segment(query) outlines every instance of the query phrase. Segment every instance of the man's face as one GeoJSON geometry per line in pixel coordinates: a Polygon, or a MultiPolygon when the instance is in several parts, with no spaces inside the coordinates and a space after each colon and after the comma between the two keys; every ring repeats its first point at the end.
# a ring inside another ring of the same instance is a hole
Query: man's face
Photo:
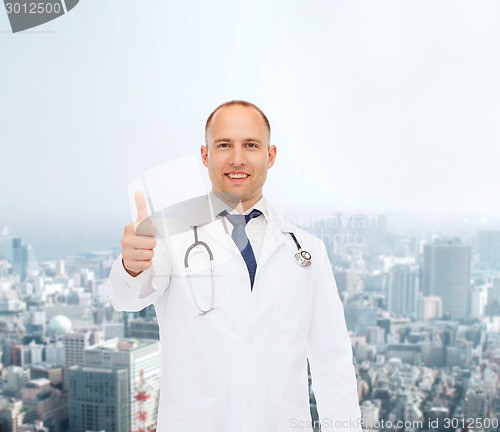
{"type": "Polygon", "coordinates": [[[276,146],[270,146],[269,139],[269,132],[265,123],[259,112],[253,108],[237,105],[222,107],[215,115],[208,130],[206,146],[201,146],[201,153],[203,164],[207,167],[212,186],[212,191],[228,204],[241,211],[245,211],[252,207],[262,196],[262,189],[267,177],[267,170],[273,166],[276,154],[276,146]]]}

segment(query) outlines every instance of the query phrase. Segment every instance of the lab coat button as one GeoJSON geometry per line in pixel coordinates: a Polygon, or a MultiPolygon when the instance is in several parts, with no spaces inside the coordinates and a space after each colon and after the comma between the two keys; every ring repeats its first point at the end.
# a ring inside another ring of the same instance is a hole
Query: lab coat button
{"type": "Polygon", "coordinates": [[[248,401],[246,404],[246,408],[248,409],[252,409],[254,405],[253,404],[251,401],[248,401]]]}

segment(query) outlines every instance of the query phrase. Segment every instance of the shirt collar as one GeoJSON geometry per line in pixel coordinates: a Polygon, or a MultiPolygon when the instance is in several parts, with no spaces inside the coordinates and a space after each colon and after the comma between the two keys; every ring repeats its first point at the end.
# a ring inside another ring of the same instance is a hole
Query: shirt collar
{"type": "Polygon", "coordinates": [[[252,210],[256,209],[260,211],[267,221],[268,215],[267,207],[266,205],[266,201],[263,196],[262,196],[260,200],[251,208],[245,212],[244,213],[245,215],[250,213],[252,210]]]}
{"type": "MultiPolygon", "coordinates": [[[[252,210],[256,209],[260,211],[266,220],[268,219],[268,211],[265,199],[263,195],[260,200],[254,204],[255,205],[243,213],[245,215],[249,214],[252,210]]],[[[241,214],[235,210],[230,211],[232,212],[228,212],[231,214],[241,214]]]]}

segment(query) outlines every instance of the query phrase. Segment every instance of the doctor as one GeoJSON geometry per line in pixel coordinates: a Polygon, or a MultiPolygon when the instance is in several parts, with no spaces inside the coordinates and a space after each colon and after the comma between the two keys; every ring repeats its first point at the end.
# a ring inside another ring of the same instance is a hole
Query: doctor
{"type": "MultiPolygon", "coordinates": [[[[208,170],[213,193],[226,207],[213,222],[190,229],[165,241],[136,235],[133,223],[125,227],[121,255],[114,264],[110,276],[112,302],[118,310],[138,311],[153,303],[157,313],[162,351],[162,375],[157,430],[163,432],[260,432],[312,431],[309,404],[307,365],[309,361],[322,431],[360,431],[360,415],[350,341],[347,333],[342,306],[325,248],[322,242],[308,233],[284,221],[263,196],[262,191],[268,171],[275,163],[276,147],[270,144],[270,127],[268,119],[258,107],[245,101],[230,101],[216,108],[206,121],[206,143],[201,148],[201,160],[208,170]],[[298,248],[311,254],[310,264],[296,259],[298,248]],[[209,253],[201,245],[195,246],[186,260],[185,251],[194,243],[195,237],[209,247],[209,253]]],[[[138,223],[147,217],[144,197],[137,194],[138,223]]]]}

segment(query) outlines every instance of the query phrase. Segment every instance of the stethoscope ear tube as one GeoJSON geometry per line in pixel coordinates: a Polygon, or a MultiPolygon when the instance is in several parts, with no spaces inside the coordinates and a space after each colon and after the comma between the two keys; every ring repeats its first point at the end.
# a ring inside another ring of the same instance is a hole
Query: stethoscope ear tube
{"type": "Polygon", "coordinates": [[[186,269],[187,267],[188,269],[188,260],[190,252],[196,247],[198,246],[202,246],[207,252],[208,253],[212,268],[212,272],[213,270],[213,254],[209,246],[204,242],[198,240],[198,237],[197,226],[194,226],[193,229],[194,234],[194,238],[195,240],[193,244],[189,246],[185,253],[184,264],[186,269]]]}
{"type": "Polygon", "coordinates": [[[210,311],[214,310],[214,299],[215,295],[214,286],[214,273],[213,254],[209,246],[204,241],[199,241],[198,237],[197,226],[193,226],[194,238],[194,243],[188,247],[185,253],[184,264],[186,269],[186,273],[189,286],[192,298],[199,313],[197,314],[200,316],[206,315],[210,311]],[[189,271],[189,256],[192,250],[197,246],[201,246],[205,249],[208,254],[210,262],[211,278],[211,303],[209,309],[202,309],[198,303],[194,294],[189,271]]]}

